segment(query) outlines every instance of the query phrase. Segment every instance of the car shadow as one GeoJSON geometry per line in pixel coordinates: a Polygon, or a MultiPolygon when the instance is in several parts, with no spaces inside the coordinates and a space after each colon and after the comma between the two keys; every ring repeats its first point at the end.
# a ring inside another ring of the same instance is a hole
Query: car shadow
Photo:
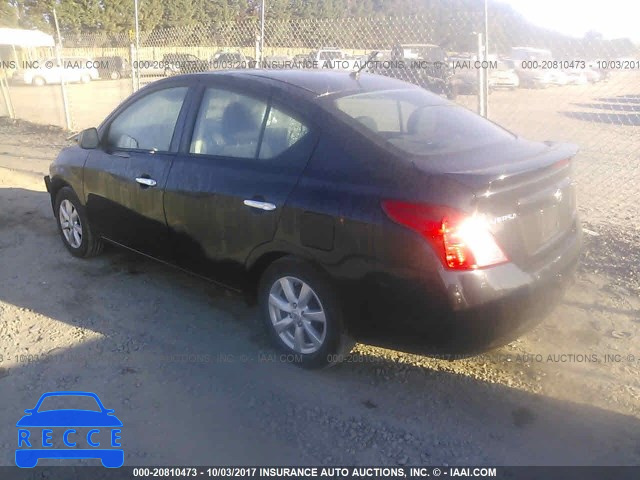
{"type": "Polygon", "coordinates": [[[595,109],[612,111],[635,112],[640,112],[640,104],[636,105],[631,105],[624,103],[616,103],[612,102],[610,103],[575,103],[571,104],[578,107],[595,109]]]}
{"type": "Polygon", "coordinates": [[[623,96],[611,97],[602,97],[595,99],[602,102],[611,103],[619,103],[617,104],[626,103],[640,103],[640,95],[621,95],[623,96]]]}
{"type": "Polygon", "coordinates": [[[594,99],[596,102],[571,103],[576,107],[597,110],[596,112],[568,111],[560,112],[565,116],[576,119],[591,122],[618,125],[636,126],[640,125],[640,115],[633,112],[640,112],[640,95],[632,94],[627,94],[614,97],[602,97],[594,99]],[[630,112],[632,113],[616,113],[618,112],[630,112]]]}
{"type": "MultiPolygon", "coordinates": [[[[2,397],[0,445],[4,446],[0,464],[11,465],[17,437],[14,424],[46,391],[79,390],[95,392],[123,423],[122,438],[126,465],[390,465],[402,464],[465,465],[594,465],[639,464],[640,456],[637,440],[640,419],[577,401],[561,400],[496,381],[489,372],[483,376],[439,369],[430,364],[410,365],[375,354],[356,355],[336,368],[309,372],[291,365],[272,349],[260,327],[256,309],[213,285],[155,262],[112,248],[99,258],[84,261],[69,256],[58,237],[47,193],[17,188],[0,188],[0,242],[0,315],[0,337],[4,350],[0,373],[2,397]]],[[[58,465],[55,460],[47,460],[41,465],[58,465]]],[[[97,465],[93,460],[80,464],[97,465]]]]}
{"type": "Polygon", "coordinates": [[[562,111],[560,113],[567,117],[592,123],[598,123],[629,126],[640,126],[640,114],[616,114],[612,113],[588,112],[562,111]]]}

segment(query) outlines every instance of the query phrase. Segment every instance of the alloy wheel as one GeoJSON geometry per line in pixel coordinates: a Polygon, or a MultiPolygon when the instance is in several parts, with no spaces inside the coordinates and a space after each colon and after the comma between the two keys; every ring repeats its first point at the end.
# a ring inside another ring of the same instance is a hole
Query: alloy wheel
{"type": "Polygon", "coordinates": [[[82,226],[79,214],[76,208],[69,200],[65,199],[60,203],[59,214],[60,226],[64,237],[67,243],[73,248],[79,248],[82,242],[82,226]]]}
{"type": "Polygon", "coordinates": [[[278,279],[274,282],[270,290],[268,304],[271,323],[276,333],[285,345],[297,353],[306,354],[313,354],[323,346],[327,333],[327,325],[325,311],[318,296],[307,283],[297,277],[287,276],[278,279]]]}

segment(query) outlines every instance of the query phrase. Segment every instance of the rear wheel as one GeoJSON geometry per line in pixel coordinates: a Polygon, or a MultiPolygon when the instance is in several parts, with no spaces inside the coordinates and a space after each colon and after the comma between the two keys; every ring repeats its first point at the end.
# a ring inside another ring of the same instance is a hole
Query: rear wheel
{"type": "Polygon", "coordinates": [[[268,332],[275,343],[286,355],[287,360],[307,368],[317,368],[336,364],[351,351],[354,343],[345,333],[343,318],[343,311],[335,291],[326,275],[308,263],[293,257],[284,257],[270,265],[261,278],[259,289],[259,297],[261,313],[268,332]]]}
{"type": "Polygon", "coordinates": [[[110,78],[113,80],[117,80],[121,78],[121,74],[117,71],[112,71],[110,74],[110,78]]]}
{"type": "Polygon", "coordinates": [[[55,213],[59,229],[64,245],[71,254],[77,257],[89,257],[97,255],[103,250],[103,242],[92,233],[86,212],[73,190],[69,187],[64,187],[56,194],[55,205],[55,213]]]}
{"type": "Polygon", "coordinates": [[[33,78],[32,83],[36,86],[44,86],[46,83],[45,79],[42,77],[38,76],[33,78]]]}

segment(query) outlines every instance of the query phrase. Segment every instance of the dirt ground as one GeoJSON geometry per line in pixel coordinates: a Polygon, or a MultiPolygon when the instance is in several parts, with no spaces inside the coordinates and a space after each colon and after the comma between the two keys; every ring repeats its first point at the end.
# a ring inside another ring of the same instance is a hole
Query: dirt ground
{"type": "Polygon", "coordinates": [[[113,248],[91,261],[75,259],[66,252],[57,232],[42,177],[65,140],[61,130],[0,119],[0,425],[0,465],[12,465],[17,436],[15,422],[48,390],[85,390],[97,393],[107,408],[113,408],[122,422],[126,465],[307,464],[336,465],[558,465],[640,465],[640,287],[638,275],[640,237],[636,228],[620,222],[617,229],[594,220],[588,227],[584,259],[575,285],[562,304],[541,326],[509,345],[485,355],[451,362],[358,344],[351,360],[326,371],[306,371],[280,361],[257,324],[257,311],[238,298],[207,283],[157,263],[113,248]]]}

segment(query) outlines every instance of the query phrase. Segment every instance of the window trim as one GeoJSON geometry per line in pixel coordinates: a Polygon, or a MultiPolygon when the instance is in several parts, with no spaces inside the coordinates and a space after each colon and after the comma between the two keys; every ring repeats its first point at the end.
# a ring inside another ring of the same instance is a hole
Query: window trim
{"type": "Polygon", "coordinates": [[[185,125],[184,133],[180,148],[180,152],[193,157],[200,158],[226,159],[231,158],[235,160],[242,161],[250,160],[255,161],[258,157],[264,132],[264,128],[270,111],[272,98],[271,94],[264,96],[247,89],[229,87],[223,83],[217,83],[215,84],[203,84],[195,95],[194,102],[194,108],[189,112],[190,118],[187,125],[185,125]],[[266,104],[265,114],[261,123],[261,130],[258,140],[256,150],[253,157],[235,157],[222,155],[204,154],[191,152],[191,146],[196,132],[196,128],[203,105],[204,100],[207,89],[218,89],[253,98],[266,104]]]}
{"type": "MultiPolygon", "coordinates": [[[[198,160],[204,159],[221,162],[232,159],[239,164],[260,165],[264,164],[277,165],[282,165],[282,157],[288,150],[270,159],[261,160],[259,156],[266,124],[271,108],[275,108],[289,115],[307,126],[314,145],[312,150],[315,150],[321,131],[316,122],[311,119],[297,104],[293,105],[288,104],[285,100],[281,99],[277,89],[263,84],[258,85],[241,77],[221,76],[217,78],[204,78],[195,86],[189,110],[184,123],[178,149],[179,154],[198,160]],[[191,144],[195,133],[195,128],[202,105],[203,100],[206,89],[216,89],[225,90],[255,98],[264,101],[267,105],[260,138],[256,153],[253,158],[247,158],[205,154],[190,153],[191,144]]],[[[315,107],[312,103],[308,107],[315,107]]]]}
{"type": "Polygon", "coordinates": [[[194,89],[192,84],[184,83],[179,84],[165,85],[161,85],[147,91],[142,94],[133,96],[114,111],[109,116],[98,129],[100,139],[100,143],[99,147],[107,154],[111,154],[115,152],[123,152],[153,154],[167,154],[176,153],[178,145],[176,144],[179,139],[183,129],[185,120],[194,95],[194,89]],[[112,124],[127,110],[139,101],[153,94],[175,88],[187,88],[174,127],[172,137],[170,141],[168,150],[154,150],[134,148],[113,147],[107,144],[112,124]]]}

